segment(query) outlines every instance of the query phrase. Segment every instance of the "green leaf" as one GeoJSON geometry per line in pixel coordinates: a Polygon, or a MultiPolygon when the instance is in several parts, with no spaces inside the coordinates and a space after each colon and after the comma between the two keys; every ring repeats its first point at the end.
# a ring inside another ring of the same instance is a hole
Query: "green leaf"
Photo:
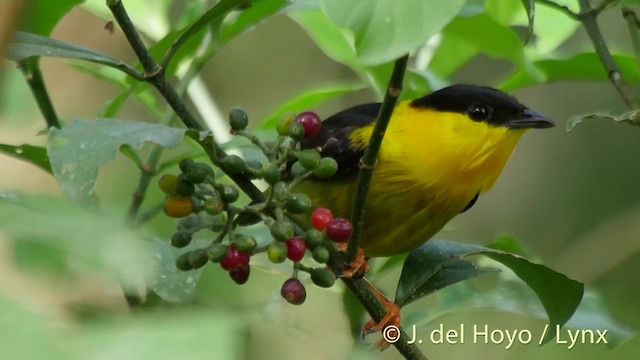
{"type": "Polygon", "coordinates": [[[261,129],[274,129],[277,123],[281,118],[284,113],[291,111],[296,113],[307,110],[332,98],[351,93],[362,89],[363,85],[346,84],[342,84],[311,90],[303,93],[288,101],[262,120],[259,127],[261,129]]]}
{"type": "Polygon", "coordinates": [[[528,22],[528,29],[527,36],[525,40],[525,43],[527,43],[531,37],[533,33],[535,14],[535,0],[521,0],[523,6],[527,14],[528,22]]]}
{"type": "Polygon", "coordinates": [[[519,38],[509,27],[502,25],[486,14],[483,14],[468,18],[458,17],[443,29],[444,34],[454,37],[474,47],[480,51],[493,57],[503,58],[514,63],[521,63],[524,58],[524,51],[523,46],[519,38]],[[482,32],[477,30],[482,28],[482,32]]]}
{"type": "Polygon", "coordinates": [[[133,149],[140,149],[144,142],[152,142],[167,148],[175,147],[182,141],[185,130],[171,128],[159,125],[136,122],[107,119],[92,121],[77,119],[62,129],[52,129],[49,134],[48,152],[53,172],[65,195],[70,199],[77,202],[89,202],[94,199],[93,189],[100,166],[114,159],[121,146],[127,145],[133,149]]]}
{"type": "Polygon", "coordinates": [[[46,149],[42,147],[25,144],[17,146],[5,144],[0,144],[0,152],[4,153],[35,165],[48,173],[52,173],[48,155],[47,157],[46,149]]]}
{"type": "Polygon", "coordinates": [[[22,24],[18,27],[22,30],[45,36],[48,36],[60,20],[75,6],[83,2],[83,0],[58,0],[54,1],[45,1],[33,2],[28,2],[26,7],[23,12],[22,24]]]}
{"type": "Polygon", "coordinates": [[[423,45],[429,38],[437,33],[458,14],[466,0],[451,0],[447,1],[433,0],[412,0],[404,2],[395,0],[373,0],[369,1],[355,0],[322,0],[323,10],[332,21],[339,26],[348,29],[353,33],[355,49],[360,63],[367,65],[377,65],[392,61],[423,45]]]}
{"type": "Polygon", "coordinates": [[[38,56],[63,58],[80,59],[109,66],[121,70],[128,67],[128,65],[117,59],[107,55],[82,47],[61,41],[30,33],[22,32],[15,32],[12,40],[8,45],[6,51],[6,57],[11,60],[18,61],[31,57],[38,56]]]}
{"type": "Polygon", "coordinates": [[[480,49],[472,43],[463,40],[457,36],[446,32],[443,32],[440,44],[436,49],[434,54],[429,64],[429,69],[434,73],[444,78],[449,77],[463,65],[480,52],[480,49]]]}
{"type": "Polygon", "coordinates": [[[631,6],[640,5],[640,0],[619,0],[618,4],[618,7],[626,7],[631,6]]]}
{"type": "Polygon", "coordinates": [[[443,287],[470,277],[482,274],[479,270],[466,264],[465,258],[472,255],[484,255],[507,266],[535,292],[543,306],[549,318],[550,331],[545,339],[547,341],[555,337],[555,326],[565,324],[571,317],[582,300],[584,285],[544,266],[532,263],[518,255],[491,248],[440,240],[430,240],[419,248],[411,252],[405,262],[399,282],[396,294],[396,303],[402,306],[443,287]]]}
{"type": "Polygon", "coordinates": [[[225,21],[219,35],[219,41],[224,44],[236,36],[246,31],[260,22],[284,8],[289,2],[285,0],[263,0],[252,2],[250,7],[237,13],[237,15],[233,21],[225,21]]]}
{"type": "Polygon", "coordinates": [[[571,131],[574,127],[585,120],[596,119],[602,119],[611,121],[616,122],[620,122],[635,126],[640,126],[640,121],[638,120],[640,117],[640,110],[629,111],[618,116],[602,113],[595,113],[588,115],[581,115],[575,116],[571,118],[567,121],[566,128],[567,132],[571,131]]]}
{"type": "MultiPolygon", "coordinates": [[[[585,80],[608,81],[608,77],[604,68],[597,55],[592,52],[588,52],[575,55],[566,59],[544,59],[535,61],[524,68],[519,68],[506,80],[499,87],[505,91],[509,91],[537,83],[548,83],[561,80],[585,80]]],[[[634,57],[629,55],[617,54],[613,57],[621,71],[623,77],[628,81],[632,83],[636,83],[640,82],[640,78],[634,57]]]]}

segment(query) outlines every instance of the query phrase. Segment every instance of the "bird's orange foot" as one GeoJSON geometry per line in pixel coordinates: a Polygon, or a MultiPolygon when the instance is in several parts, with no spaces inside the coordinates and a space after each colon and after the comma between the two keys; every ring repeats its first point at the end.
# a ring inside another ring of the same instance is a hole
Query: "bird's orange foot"
{"type": "Polygon", "coordinates": [[[399,337],[400,319],[400,307],[396,304],[385,298],[383,305],[386,311],[386,313],[380,321],[378,322],[372,319],[365,324],[361,331],[362,338],[369,334],[382,331],[383,335],[382,339],[376,342],[373,347],[377,349],[384,350],[392,344],[388,340],[396,339],[399,337]]]}
{"type": "MultiPolygon", "coordinates": [[[[356,256],[354,260],[345,264],[339,271],[338,276],[348,278],[355,278],[362,277],[367,272],[369,268],[365,257],[362,249],[360,247],[356,256]]],[[[338,243],[337,245],[339,250],[342,252],[346,252],[347,247],[347,243],[338,243]]]]}

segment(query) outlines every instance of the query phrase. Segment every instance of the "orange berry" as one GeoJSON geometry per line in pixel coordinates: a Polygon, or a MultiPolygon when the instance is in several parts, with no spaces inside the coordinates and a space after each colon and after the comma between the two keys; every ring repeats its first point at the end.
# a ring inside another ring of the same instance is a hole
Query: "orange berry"
{"type": "Polygon", "coordinates": [[[193,212],[193,204],[190,198],[182,197],[172,197],[165,200],[164,209],[165,214],[171,217],[178,218],[185,217],[193,212]]]}

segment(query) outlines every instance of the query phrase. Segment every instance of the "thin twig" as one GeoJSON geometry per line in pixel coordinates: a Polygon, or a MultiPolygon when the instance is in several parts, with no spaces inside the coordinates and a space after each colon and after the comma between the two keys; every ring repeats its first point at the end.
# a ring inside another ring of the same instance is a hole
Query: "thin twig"
{"type": "Polygon", "coordinates": [[[576,13],[569,9],[567,6],[561,5],[551,0],[537,0],[536,2],[540,4],[546,5],[562,12],[569,17],[575,20],[579,20],[579,14],[576,13]]]}
{"type": "Polygon", "coordinates": [[[363,156],[359,163],[360,169],[358,179],[356,194],[354,198],[354,204],[351,216],[354,230],[353,235],[348,243],[347,252],[348,259],[353,260],[356,256],[361,240],[362,231],[364,223],[364,216],[366,199],[374,169],[377,161],[377,155],[394,108],[402,89],[402,83],[408,60],[408,54],[396,60],[384,99],[377,117],[374,128],[363,156]]]}
{"type": "Polygon", "coordinates": [[[597,14],[591,6],[588,0],[579,0],[580,7],[581,11],[579,17],[581,22],[593,44],[597,54],[605,69],[607,71],[608,77],[618,92],[625,103],[631,110],[638,110],[638,104],[628,84],[624,79],[604,40],[597,22],[597,14]]]}
{"type": "Polygon", "coordinates": [[[621,9],[623,17],[624,17],[627,23],[628,29],[630,35],[633,48],[639,71],[640,69],[640,24],[636,15],[634,11],[625,7],[621,9]]]}
{"type": "Polygon", "coordinates": [[[18,62],[18,65],[23,74],[28,85],[44,118],[48,128],[54,127],[59,128],[61,127],[59,120],[48,93],[39,66],[40,57],[36,57],[23,60],[18,62]]]}

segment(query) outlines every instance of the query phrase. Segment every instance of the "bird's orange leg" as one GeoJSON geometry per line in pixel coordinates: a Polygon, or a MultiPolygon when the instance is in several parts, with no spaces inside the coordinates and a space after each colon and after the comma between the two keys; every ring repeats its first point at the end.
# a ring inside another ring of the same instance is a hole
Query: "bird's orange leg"
{"type": "MultiPolygon", "coordinates": [[[[363,279],[372,293],[384,307],[386,311],[385,315],[377,322],[372,319],[365,324],[361,331],[362,337],[372,333],[381,331],[390,326],[400,327],[400,307],[388,298],[367,280],[363,279]]],[[[391,345],[384,337],[374,344],[374,348],[380,348],[382,351],[391,345]]]]}
{"type": "MultiPolygon", "coordinates": [[[[356,256],[354,260],[346,265],[342,270],[341,268],[338,276],[348,278],[361,277],[367,272],[369,268],[365,257],[362,249],[360,247],[356,256]]],[[[346,252],[347,247],[347,243],[338,243],[337,245],[338,249],[342,252],[346,252]]]]}

